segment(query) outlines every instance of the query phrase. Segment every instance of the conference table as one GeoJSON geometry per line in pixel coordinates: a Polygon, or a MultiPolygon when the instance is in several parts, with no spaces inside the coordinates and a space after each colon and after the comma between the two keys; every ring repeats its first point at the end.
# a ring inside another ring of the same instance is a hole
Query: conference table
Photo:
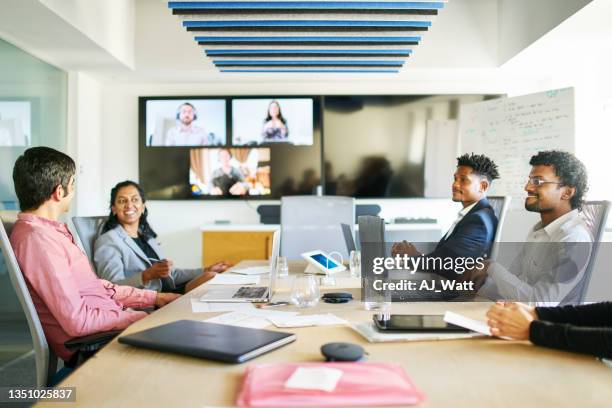
{"type": "MultiPolygon", "coordinates": [[[[121,344],[114,340],[62,382],[59,386],[76,387],[77,403],[46,403],[51,407],[65,406],[126,407],[233,407],[246,365],[281,362],[323,362],[320,346],[329,342],[349,342],[358,344],[366,349],[368,362],[390,362],[400,364],[427,398],[420,407],[505,407],[509,406],[540,407],[612,406],[612,369],[593,357],[532,346],[529,342],[509,341],[487,337],[456,340],[380,343],[369,343],[349,326],[332,326],[279,329],[272,325],[267,329],[295,332],[297,341],[242,364],[235,365],[137,348],[121,344]]],[[[302,314],[332,313],[351,322],[370,321],[374,312],[364,310],[359,298],[359,279],[338,275],[335,286],[321,287],[321,292],[348,291],[357,299],[346,304],[329,304],[321,302],[313,308],[299,309],[293,306],[280,306],[273,310],[298,311],[302,314]]],[[[132,333],[181,319],[203,320],[222,313],[192,313],[191,299],[200,297],[208,289],[206,284],[198,288],[129,327],[123,334],[132,333]]],[[[410,303],[393,303],[391,312],[409,314],[443,314],[447,309],[482,321],[491,302],[414,302],[410,303]]],[[[294,261],[290,266],[290,277],[279,279],[274,300],[288,299],[293,276],[302,272],[306,264],[294,261]]],[[[245,261],[236,267],[266,265],[266,261],[245,261]]]]}

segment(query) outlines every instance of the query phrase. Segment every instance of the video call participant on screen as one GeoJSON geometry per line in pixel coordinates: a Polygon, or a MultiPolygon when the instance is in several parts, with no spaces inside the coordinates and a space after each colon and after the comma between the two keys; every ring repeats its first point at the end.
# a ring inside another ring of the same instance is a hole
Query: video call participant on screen
{"type": "Polygon", "coordinates": [[[289,132],[286,121],[282,114],[279,102],[274,100],[269,103],[266,119],[264,121],[264,126],[262,132],[262,143],[281,141],[287,141],[289,132]]]}
{"type": "Polygon", "coordinates": [[[168,130],[165,141],[165,146],[203,146],[218,145],[222,143],[211,133],[207,134],[206,130],[193,122],[197,119],[197,112],[195,108],[191,103],[185,102],[179,106],[176,114],[177,124],[168,130]]]}
{"type": "Polygon", "coordinates": [[[488,323],[494,336],[507,337],[518,340],[529,340],[535,345],[587,354],[602,358],[612,358],[612,302],[606,302],[575,306],[569,305],[561,307],[531,307],[520,303],[508,302],[499,302],[487,312],[488,323]]]}
{"type": "Polygon", "coordinates": [[[583,197],[588,188],[586,167],[576,157],[569,153],[560,151],[543,151],[530,158],[531,171],[524,189],[528,193],[525,202],[525,210],[540,213],[540,221],[532,227],[517,257],[508,268],[498,263],[486,263],[484,269],[475,269],[466,273],[464,279],[469,279],[475,282],[475,287],[480,288],[479,294],[494,299],[518,300],[528,302],[545,302],[551,305],[559,303],[573,303],[579,301],[582,280],[589,258],[593,240],[585,221],[579,213],[583,203],[583,197]]]}
{"type": "Polygon", "coordinates": [[[175,268],[171,260],[166,259],[156,239],[157,235],[147,221],[148,213],[144,191],[140,185],[131,181],[124,181],[116,185],[111,191],[109,216],[94,244],[94,262],[98,276],[115,283],[158,291],[183,293],[188,292],[203,283],[213,278],[217,272],[223,272],[232,265],[222,261],[205,268],[185,269],[175,268]]]}
{"type": "MultiPolygon", "coordinates": [[[[493,241],[498,221],[493,209],[486,198],[487,192],[493,180],[500,178],[497,166],[492,160],[483,155],[476,155],[472,153],[463,155],[457,158],[457,165],[452,186],[452,201],[461,202],[463,207],[455,221],[433,251],[424,257],[446,258],[469,257],[474,258],[486,256],[493,241]]],[[[393,256],[398,255],[419,256],[421,255],[412,243],[404,241],[394,244],[391,251],[393,256]]],[[[435,269],[438,265],[434,266],[435,262],[423,262],[435,267],[421,269],[421,271],[435,273],[454,280],[458,276],[453,270],[435,269]]]]}
{"type": "Polygon", "coordinates": [[[113,284],[96,276],[87,257],[77,245],[66,224],[59,221],[60,215],[69,211],[75,190],[75,163],[69,156],[48,147],[37,147],[26,150],[16,161],[13,171],[13,180],[21,211],[13,228],[10,239],[15,255],[25,279],[47,340],[52,350],[72,367],[76,362],[69,361],[74,354],[65,347],[64,343],[70,339],[112,330],[122,329],[148,315],[142,311],[136,311],[131,308],[161,307],[175,299],[180,295],[164,293],[113,284]]]}
{"type": "Polygon", "coordinates": [[[210,187],[211,195],[247,195],[249,186],[245,180],[245,176],[239,168],[232,165],[231,162],[233,156],[229,149],[220,149],[218,155],[220,167],[214,170],[212,174],[211,185],[210,187]]]}

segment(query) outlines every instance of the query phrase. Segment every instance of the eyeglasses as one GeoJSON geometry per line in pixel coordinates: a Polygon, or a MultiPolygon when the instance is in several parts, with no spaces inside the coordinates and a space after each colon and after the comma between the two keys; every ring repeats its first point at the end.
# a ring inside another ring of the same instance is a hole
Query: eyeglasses
{"type": "Polygon", "coordinates": [[[564,184],[560,182],[548,181],[544,180],[540,178],[533,177],[529,177],[527,182],[528,186],[530,184],[536,187],[539,187],[546,184],[556,184],[560,185],[564,184]]]}

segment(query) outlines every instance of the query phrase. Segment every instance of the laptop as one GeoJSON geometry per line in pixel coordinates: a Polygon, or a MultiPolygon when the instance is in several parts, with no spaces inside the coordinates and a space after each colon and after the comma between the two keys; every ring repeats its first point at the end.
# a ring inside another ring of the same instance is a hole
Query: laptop
{"type": "Polygon", "coordinates": [[[280,230],[276,230],[273,235],[273,239],[272,254],[269,261],[270,275],[269,284],[267,287],[261,286],[243,286],[238,288],[234,287],[230,287],[210,288],[200,299],[200,301],[211,302],[269,302],[274,294],[276,279],[276,261],[279,255],[280,249],[280,230]]]}
{"type": "Polygon", "coordinates": [[[207,359],[231,363],[241,363],[292,342],[297,338],[295,334],[282,332],[247,328],[189,320],[181,320],[117,338],[119,343],[151,349],[182,354],[207,359]]]}
{"type": "Polygon", "coordinates": [[[341,227],[345,242],[347,248],[347,252],[350,256],[351,251],[355,251],[356,247],[352,229],[350,225],[342,223],[341,222],[341,227]]]}

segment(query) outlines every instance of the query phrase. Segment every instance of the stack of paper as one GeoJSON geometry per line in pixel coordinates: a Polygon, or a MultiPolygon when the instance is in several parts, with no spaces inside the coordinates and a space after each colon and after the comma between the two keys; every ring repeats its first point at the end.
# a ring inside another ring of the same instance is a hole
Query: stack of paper
{"type": "Polygon", "coordinates": [[[259,276],[240,275],[232,274],[217,274],[214,278],[207,282],[208,285],[257,285],[260,280],[259,276]]]}
{"type": "Polygon", "coordinates": [[[348,324],[348,322],[330,313],[325,314],[308,315],[296,316],[287,316],[283,317],[269,316],[268,320],[272,322],[276,327],[283,328],[291,328],[300,327],[317,326],[340,325],[348,324]]]}
{"type": "Polygon", "coordinates": [[[203,302],[196,298],[192,298],[191,301],[192,312],[195,313],[227,312],[238,311],[246,312],[256,310],[252,303],[244,302],[203,302]]]}
{"type": "Polygon", "coordinates": [[[231,273],[245,275],[257,275],[266,274],[270,273],[270,267],[268,266],[257,266],[255,267],[249,267],[238,269],[231,269],[231,273]]]}
{"type": "Polygon", "coordinates": [[[265,328],[271,324],[269,318],[285,318],[285,319],[298,314],[297,312],[286,312],[252,308],[252,310],[244,311],[235,311],[204,320],[203,321],[205,322],[232,325],[234,326],[254,328],[265,328]]]}

